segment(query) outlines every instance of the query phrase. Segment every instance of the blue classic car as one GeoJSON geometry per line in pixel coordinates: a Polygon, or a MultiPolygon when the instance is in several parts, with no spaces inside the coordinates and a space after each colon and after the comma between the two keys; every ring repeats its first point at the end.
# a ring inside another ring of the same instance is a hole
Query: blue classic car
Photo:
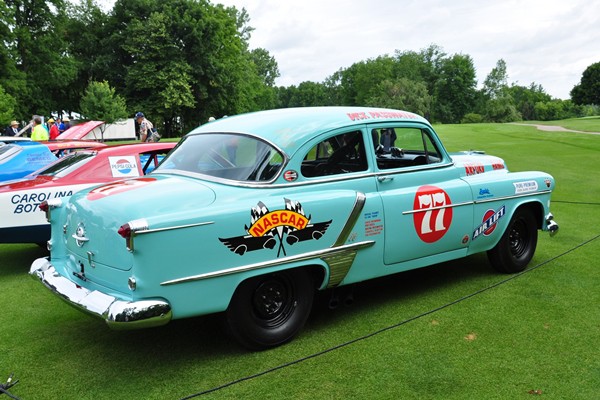
{"type": "Polygon", "coordinates": [[[492,266],[505,274],[524,270],[535,252],[538,230],[556,232],[558,227],[548,209],[555,179],[543,172],[509,172],[502,159],[477,152],[448,154],[430,124],[418,115],[398,110],[349,107],[327,107],[272,110],[225,118],[203,125],[188,133],[152,174],[80,191],[69,198],[54,199],[41,204],[51,224],[50,257],[35,260],[29,272],[68,303],[105,320],[111,328],[126,329],[164,325],[171,320],[222,312],[230,335],[248,348],[263,349],[286,343],[298,333],[309,316],[315,292],[487,251],[492,266]]]}
{"type": "Polygon", "coordinates": [[[7,144],[0,144],[0,182],[21,178],[39,169],[44,167],[57,160],[57,158],[46,145],[37,142],[24,140],[7,144]]]}

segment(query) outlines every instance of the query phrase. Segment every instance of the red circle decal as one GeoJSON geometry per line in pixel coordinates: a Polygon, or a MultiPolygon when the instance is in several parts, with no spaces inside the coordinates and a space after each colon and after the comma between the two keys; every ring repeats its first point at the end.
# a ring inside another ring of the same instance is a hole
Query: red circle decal
{"type": "MultiPolygon", "coordinates": [[[[497,213],[493,210],[487,210],[483,218],[484,223],[490,218],[496,214],[497,213]]],[[[495,229],[497,224],[496,225],[496,221],[494,221],[489,228],[484,231],[483,234],[486,236],[490,235],[495,229]]]]}
{"type": "Polygon", "coordinates": [[[441,239],[447,233],[452,221],[452,214],[451,201],[447,193],[443,190],[434,186],[421,186],[416,192],[414,200],[413,210],[416,211],[413,215],[414,225],[419,238],[426,243],[433,243],[441,239]]]}

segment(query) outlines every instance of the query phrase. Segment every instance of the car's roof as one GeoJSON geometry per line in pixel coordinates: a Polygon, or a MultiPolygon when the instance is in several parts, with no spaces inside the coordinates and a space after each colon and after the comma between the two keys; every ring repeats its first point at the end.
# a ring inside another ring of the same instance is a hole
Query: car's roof
{"type": "Polygon", "coordinates": [[[19,142],[27,141],[31,141],[31,138],[18,136],[0,136],[0,142],[6,143],[19,142]]]}
{"type": "Polygon", "coordinates": [[[48,148],[43,143],[35,141],[30,141],[24,140],[26,141],[16,141],[8,143],[2,143],[3,146],[19,147],[26,148],[39,148],[42,146],[48,148]]]}
{"type": "Polygon", "coordinates": [[[288,151],[292,151],[297,147],[316,135],[333,129],[346,127],[357,126],[372,122],[413,121],[429,124],[423,117],[405,111],[372,107],[305,107],[301,108],[292,108],[263,111],[222,118],[198,127],[189,133],[218,132],[236,132],[256,135],[288,151]]]}
{"type": "Polygon", "coordinates": [[[95,152],[99,154],[110,156],[115,155],[125,155],[133,153],[142,152],[140,153],[164,149],[170,149],[174,147],[177,143],[173,142],[160,142],[156,143],[141,143],[125,144],[102,147],[92,149],[80,150],[84,152],[87,151],[91,151],[95,152]]]}

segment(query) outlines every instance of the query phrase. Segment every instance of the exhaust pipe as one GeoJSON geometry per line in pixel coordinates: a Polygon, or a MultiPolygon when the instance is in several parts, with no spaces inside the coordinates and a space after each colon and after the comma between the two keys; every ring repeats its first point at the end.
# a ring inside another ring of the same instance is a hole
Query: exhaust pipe
{"type": "Polygon", "coordinates": [[[328,306],[330,310],[332,310],[336,309],[339,305],[339,297],[337,294],[333,293],[329,301],[329,302],[328,306]]]}

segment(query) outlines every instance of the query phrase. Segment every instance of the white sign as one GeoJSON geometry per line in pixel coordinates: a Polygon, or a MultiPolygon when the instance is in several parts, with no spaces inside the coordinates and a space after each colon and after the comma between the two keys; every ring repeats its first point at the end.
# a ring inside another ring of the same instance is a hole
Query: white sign
{"type": "Polygon", "coordinates": [[[110,168],[113,177],[117,178],[134,177],[139,177],[138,164],[135,156],[117,156],[115,157],[109,157],[110,168]]]}
{"type": "Polygon", "coordinates": [[[538,190],[538,185],[536,181],[526,181],[522,182],[517,182],[513,183],[513,184],[515,188],[515,194],[520,194],[525,193],[534,192],[538,190]]]}

